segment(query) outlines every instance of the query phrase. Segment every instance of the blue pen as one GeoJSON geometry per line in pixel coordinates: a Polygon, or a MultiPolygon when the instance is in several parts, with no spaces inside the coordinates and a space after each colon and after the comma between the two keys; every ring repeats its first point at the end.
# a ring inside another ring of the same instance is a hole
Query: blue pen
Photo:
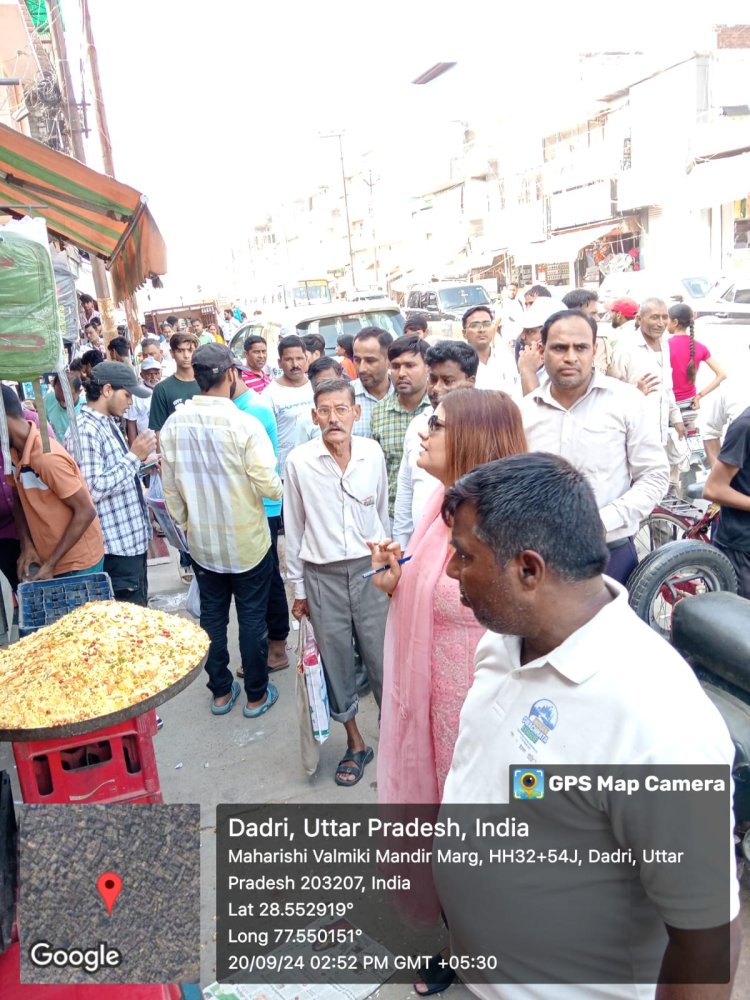
{"type": "MultiPolygon", "coordinates": [[[[390,568],[387,564],[377,569],[371,570],[367,572],[362,574],[363,579],[369,578],[390,568]]],[[[412,556],[408,556],[397,560],[398,565],[402,565],[406,563],[411,560],[412,556]]]]}

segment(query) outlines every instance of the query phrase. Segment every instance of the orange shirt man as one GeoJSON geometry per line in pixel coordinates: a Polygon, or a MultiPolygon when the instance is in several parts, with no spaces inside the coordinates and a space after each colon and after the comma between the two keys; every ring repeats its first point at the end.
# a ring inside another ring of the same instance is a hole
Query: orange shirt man
{"type": "Polygon", "coordinates": [[[39,429],[24,418],[18,396],[4,385],[2,390],[14,467],[14,481],[25,520],[20,519],[21,555],[19,562],[19,578],[24,579],[32,562],[40,564],[35,579],[47,579],[76,572],[91,572],[101,569],[104,555],[103,536],[95,508],[79,468],[67,451],[56,441],[50,440],[50,452],[44,453],[39,429]]]}

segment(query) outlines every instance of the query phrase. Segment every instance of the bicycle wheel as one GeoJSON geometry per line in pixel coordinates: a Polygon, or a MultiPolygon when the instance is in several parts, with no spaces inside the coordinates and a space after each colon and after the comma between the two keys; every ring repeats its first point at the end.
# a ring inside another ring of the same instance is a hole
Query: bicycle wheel
{"type": "Polygon", "coordinates": [[[666,512],[656,511],[642,521],[634,540],[639,563],[652,552],[670,542],[683,539],[687,530],[691,527],[693,522],[666,512]]]}
{"type": "Polygon", "coordinates": [[[670,636],[672,609],[679,600],[698,594],[721,591],[737,593],[737,576],[729,559],[715,547],[704,542],[686,539],[668,544],[650,555],[635,568],[627,583],[630,605],[639,617],[666,639],[670,636]]]}

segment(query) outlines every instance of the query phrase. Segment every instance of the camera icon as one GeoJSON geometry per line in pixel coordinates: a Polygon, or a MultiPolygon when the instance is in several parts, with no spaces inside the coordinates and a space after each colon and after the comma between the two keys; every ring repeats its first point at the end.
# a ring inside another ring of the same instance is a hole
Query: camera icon
{"type": "Polygon", "coordinates": [[[514,799],[526,800],[531,799],[540,799],[544,797],[545,783],[544,769],[532,768],[516,768],[513,775],[513,795],[514,799]]]}

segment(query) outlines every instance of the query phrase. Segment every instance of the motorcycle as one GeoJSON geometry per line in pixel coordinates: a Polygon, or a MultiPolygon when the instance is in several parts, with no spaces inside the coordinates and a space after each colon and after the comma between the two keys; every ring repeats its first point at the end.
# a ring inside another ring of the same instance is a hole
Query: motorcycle
{"type": "Polygon", "coordinates": [[[670,642],[692,667],[705,692],[717,708],[725,721],[735,748],[735,756],[732,772],[734,783],[734,807],[737,837],[745,866],[750,865],[750,601],[733,593],[715,592],[686,598],[677,602],[672,613],[670,642]]]}

